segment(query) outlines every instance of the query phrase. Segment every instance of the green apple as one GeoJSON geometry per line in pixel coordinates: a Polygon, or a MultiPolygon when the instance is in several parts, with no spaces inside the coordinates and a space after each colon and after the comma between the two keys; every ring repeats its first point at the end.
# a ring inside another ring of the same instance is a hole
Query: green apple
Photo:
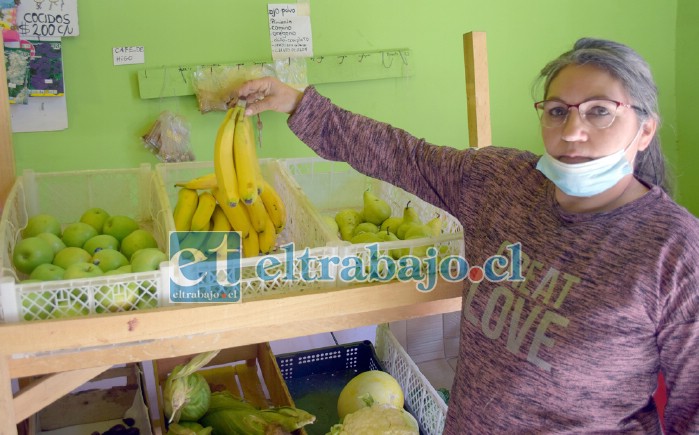
{"type": "Polygon", "coordinates": [[[53,247],[48,242],[41,238],[37,237],[31,237],[20,240],[15,246],[13,252],[13,264],[17,270],[28,275],[38,266],[45,263],[51,263],[54,257],[53,247]]]}
{"type": "Polygon", "coordinates": [[[66,226],[63,231],[62,239],[66,246],[71,247],[78,247],[82,248],[85,243],[91,238],[97,235],[97,231],[91,225],[81,222],[73,222],[66,226]]]}
{"type": "Polygon", "coordinates": [[[99,291],[95,294],[96,312],[114,312],[134,310],[139,299],[139,289],[138,284],[132,282],[127,284],[119,284],[112,286],[102,286],[99,291]]]}
{"type": "Polygon", "coordinates": [[[42,238],[49,243],[52,247],[55,255],[59,251],[65,248],[66,246],[59,236],[49,232],[45,232],[37,235],[36,237],[42,238]]]}
{"type": "Polygon", "coordinates": [[[63,278],[65,271],[62,267],[49,263],[41,264],[34,269],[30,275],[30,279],[35,279],[43,281],[52,281],[64,279],[63,278]]]}
{"type": "Polygon", "coordinates": [[[26,293],[22,299],[22,306],[25,320],[36,320],[38,319],[43,320],[49,318],[54,305],[54,297],[52,292],[48,291],[38,291],[34,292],[26,293]]]}
{"type": "Polygon", "coordinates": [[[82,248],[92,255],[99,249],[110,249],[119,250],[120,244],[118,240],[113,236],[106,234],[99,234],[87,240],[82,248]]]}
{"type": "Polygon", "coordinates": [[[81,248],[77,247],[67,247],[57,252],[53,260],[53,264],[66,269],[72,264],[77,263],[83,263],[91,261],[92,257],[87,251],[81,248]]]}
{"type": "Polygon", "coordinates": [[[55,216],[48,214],[37,214],[28,219],[27,226],[23,229],[21,234],[23,238],[32,237],[44,232],[49,232],[61,237],[61,225],[59,221],[55,216]]]}
{"type": "Polygon", "coordinates": [[[132,256],[131,260],[132,272],[136,273],[140,272],[158,270],[161,262],[168,261],[168,256],[158,248],[145,248],[135,252],[132,256]]]}
{"type": "Polygon", "coordinates": [[[133,253],[141,249],[148,248],[157,248],[158,246],[157,242],[154,237],[149,231],[141,229],[137,229],[133,231],[122,240],[120,251],[130,260],[133,253]]]}
{"type": "Polygon", "coordinates": [[[52,313],[51,312],[53,318],[61,318],[81,316],[89,314],[89,308],[84,305],[84,302],[77,298],[71,298],[64,300],[58,301],[52,313]]]}
{"type": "Polygon", "coordinates": [[[113,249],[99,249],[92,257],[92,263],[100,267],[103,272],[107,272],[129,264],[129,262],[125,255],[118,251],[113,249]]]}
{"type": "Polygon", "coordinates": [[[104,274],[100,267],[92,263],[86,262],[79,262],[69,265],[65,270],[64,279],[76,279],[96,277],[104,274]]]}
{"type": "Polygon", "coordinates": [[[110,216],[108,212],[103,209],[98,207],[94,207],[87,210],[81,215],[79,221],[90,225],[96,229],[98,233],[102,233],[103,226],[106,221],[110,216]]]}
{"type": "Polygon", "coordinates": [[[120,215],[110,216],[105,222],[102,229],[103,234],[108,234],[113,236],[121,242],[124,238],[139,227],[138,223],[131,217],[120,215]]]}

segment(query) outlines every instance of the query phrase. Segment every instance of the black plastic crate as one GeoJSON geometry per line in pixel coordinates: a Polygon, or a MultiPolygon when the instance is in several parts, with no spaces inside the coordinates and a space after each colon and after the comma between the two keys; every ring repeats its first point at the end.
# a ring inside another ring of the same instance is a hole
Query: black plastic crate
{"type": "Polygon", "coordinates": [[[336,406],[341,390],[354,376],[365,371],[374,370],[385,371],[376,355],[373,345],[369,340],[364,341],[280,355],[276,356],[278,365],[296,406],[315,415],[317,419],[315,423],[304,428],[309,435],[326,434],[332,425],[339,422],[336,406]]]}

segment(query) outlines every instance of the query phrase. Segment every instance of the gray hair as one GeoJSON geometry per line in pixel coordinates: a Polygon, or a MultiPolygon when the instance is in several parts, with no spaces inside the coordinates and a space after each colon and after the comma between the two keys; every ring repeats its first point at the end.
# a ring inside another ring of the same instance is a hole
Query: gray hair
{"type": "MultiPolygon", "coordinates": [[[[571,65],[591,65],[604,70],[621,82],[631,99],[641,120],[654,118],[660,126],[660,119],[658,107],[658,91],[648,64],[636,51],[625,45],[613,41],[589,38],[581,38],[574,44],[573,49],[564,53],[549,63],[541,70],[537,83],[544,81],[544,96],[548,93],[550,83],[564,67],[571,65]]],[[[667,192],[671,194],[671,187],[657,129],[654,136],[649,145],[645,150],[637,154],[634,166],[634,175],[648,184],[657,185],[667,192]]]]}

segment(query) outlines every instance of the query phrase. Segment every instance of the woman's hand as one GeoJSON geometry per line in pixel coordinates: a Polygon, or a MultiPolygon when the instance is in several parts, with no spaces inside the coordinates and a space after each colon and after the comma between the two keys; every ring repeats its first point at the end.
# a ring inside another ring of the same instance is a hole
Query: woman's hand
{"type": "Polygon", "coordinates": [[[303,93],[283,83],[277,79],[272,77],[263,77],[265,78],[255,79],[245,82],[238,90],[239,99],[246,99],[246,106],[245,115],[251,116],[267,110],[290,114],[294,112],[303,95],[303,93]]]}

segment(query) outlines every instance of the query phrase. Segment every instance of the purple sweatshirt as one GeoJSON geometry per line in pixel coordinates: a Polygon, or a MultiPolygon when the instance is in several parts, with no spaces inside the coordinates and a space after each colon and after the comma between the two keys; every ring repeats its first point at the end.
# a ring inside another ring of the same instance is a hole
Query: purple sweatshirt
{"type": "Polygon", "coordinates": [[[655,186],[643,197],[606,213],[574,214],[563,211],[554,200],[554,185],[534,168],[539,157],[525,151],[496,147],[463,150],[432,145],[404,131],[339,108],[309,86],[295,113],[287,121],[292,131],[323,158],[347,162],[358,171],[400,187],[455,216],[463,224],[466,259],[470,265],[479,265],[511,243],[522,243],[521,281],[464,281],[459,357],[444,434],[533,433],[661,433],[657,409],[652,399],[660,369],[665,374],[668,398],[665,413],[666,433],[699,433],[699,221],[655,186]]]}

